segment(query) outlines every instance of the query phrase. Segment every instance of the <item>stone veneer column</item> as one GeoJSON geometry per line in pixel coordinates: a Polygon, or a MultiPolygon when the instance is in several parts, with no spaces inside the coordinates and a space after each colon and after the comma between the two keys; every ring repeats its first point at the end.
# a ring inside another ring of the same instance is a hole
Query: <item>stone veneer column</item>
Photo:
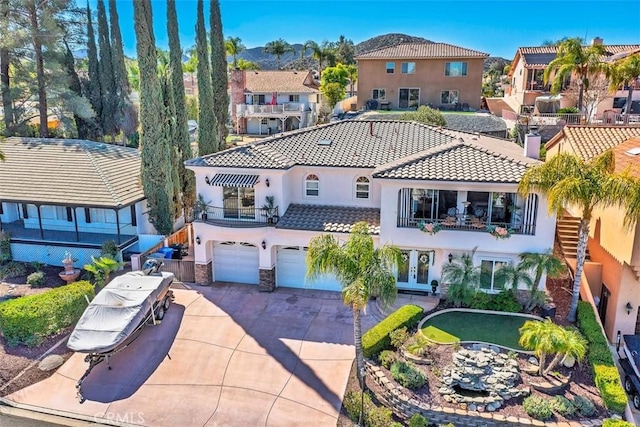
{"type": "Polygon", "coordinates": [[[263,292],[272,292],[275,288],[275,267],[269,269],[259,269],[259,290],[263,292]]]}
{"type": "Polygon", "coordinates": [[[246,133],[246,128],[245,119],[241,118],[238,124],[237,110],[236,105],[245,104],[245,95],[244,91],[246,86],[246,75],[244,70],[234,69],[230,73],[230,97],[232,121],[236,127],[234,131],[238,130],[239,133],[246,133]]]}
{"type": "Polygon", "coordinates": [[[195,280],[196,284],[201,285],[209,285],[213,282],[212,273],[212,261],[210,261],[205,264],[199,263],[195,263],[195,280]]]}

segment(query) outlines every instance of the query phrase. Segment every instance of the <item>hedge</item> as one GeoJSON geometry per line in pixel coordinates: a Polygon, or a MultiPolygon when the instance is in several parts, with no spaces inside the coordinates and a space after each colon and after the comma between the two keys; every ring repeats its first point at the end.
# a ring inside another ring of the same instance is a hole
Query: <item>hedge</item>
{"type": "Polygon", "coordinates": [[[627,397],[620,381],[620,377],[612,357],[607,340],[603,333],[592,306],[587,302],[579,300],[577,314],[578,325],[583,334],[589,342],[589,348],[587,356],[591,366],[594,377],[594,381],[599,390],[605,405],[611,411],[620,414],[624,413],[627,403],[627,397]]]}
{"type": "Polygon", "coordinates": [[[404,305],[376,325],[363,335],[362,340],[363,351],[365,357],[370,358],[390,346],[390,333],[399,328],[404,327],[410,328],[416,325],[422,318],[424,313],[421,307],[414,305],[404,305]]]}
{"type": "Polygon", "coordinates": [[[0,330],[10,346],[21,344],[32,346],[40,344],[46,337],[59,332],[63,329],[73,324],[79,319],[87,305],[87,297],[90,301],[95,295],[94,286],[86,281],[79,281],[47,291],[43,293],[25,296],[0,303],[0,330]]]}
{"type": "Polygon", "coordinates": [[[636,425],[634,424],[623,420],[617,419],[607,419],[603,421],[602,427],[633,427],[636,425]]]}

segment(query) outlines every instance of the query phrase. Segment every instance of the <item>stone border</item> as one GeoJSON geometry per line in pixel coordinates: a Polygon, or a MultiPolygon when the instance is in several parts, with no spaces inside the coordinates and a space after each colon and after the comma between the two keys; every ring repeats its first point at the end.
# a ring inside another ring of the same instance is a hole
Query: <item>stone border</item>
{"type": "Polygon", "coordinates": [[[545,422],[538,420],[526,418],[520,418],[513,416],[507,417],[498,413],[470,411],[447,407],[433,406],[409,397],[404,392],[404,388],[396,385],[386,377],[385,373],[377,366],[370,361],[365,360],[366,370],[369,376],[385,391],[381,394],[375,393],[378,400],[400,417],[404,419],[408,419],[415,414],[419,413],[427,418],[430,423],[452,423],[457,426],[462,425],[470,427],[528,427],[532,426],[547,427],[601,427],[604,420],[595,420],[560,422],[545,422]]]}
{"type": "MultiPolygon", "coordinates": [[[[428,320],[441,314],[452,312],[483,313],[481,314],[500,315],[524,317],[535,320],[543,321],[544,319],[538,316],[524,313],[503,312],[497,311],[473,309],[461,308],[451,308],[449,309],[439,310],[424,317],[418,324],[418,331],[428,340],[439,345],[453,345],[453,343],[444,343],[436,341],[427,337],[422,331],[423,324],[428,320]]],[[[519,350],[503,346],[494,343],[490,343],[479,341],[459,341],[460,344],[480,344],[497,347],[509,351],[514,351],[520,353],[533,355],[535,352],[523,350],[519,350]]]]}

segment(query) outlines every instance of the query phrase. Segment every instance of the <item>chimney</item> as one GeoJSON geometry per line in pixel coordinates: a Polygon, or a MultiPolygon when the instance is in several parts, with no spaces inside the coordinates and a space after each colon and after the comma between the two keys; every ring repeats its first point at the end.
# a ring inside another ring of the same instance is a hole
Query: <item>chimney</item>
{"type": "Polygon", "coordinates": [[[230,73],[230,84],[231,88],[230,93],[231,97],[230,101],[232,108],[231,107],[232,116],[232,120],[236,125],[238,130],[241,128],[240,123],[237,123],[238,118],[237,115],[237,109],[236,105],[241,104],[245,104],[245,93],[244,93],[246,85],[246,75],[244,70],[237,69],[233,69],[230,73]]]}
{"type": "Polygon", "coordinates": [[[594,46],[602,46],[603,44],[603,39],[599,37],[596,37],[592,40],[591,45],[594,46]]]}
{"type": "Polygon", "coordinates": [[[541,136],[536,133],[529,133],[525,135],[524,150],[524,156],[534,159],[539,159],[539,155],[541,143],[541,136]]]}

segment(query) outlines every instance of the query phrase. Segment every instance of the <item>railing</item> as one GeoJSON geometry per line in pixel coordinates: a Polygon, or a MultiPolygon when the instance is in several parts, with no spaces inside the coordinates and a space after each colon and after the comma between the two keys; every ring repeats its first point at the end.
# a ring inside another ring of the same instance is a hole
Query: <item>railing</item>
{"type": "Polygon", "coordinates": [[[240,104],[236,105],[236,112],[241,115],[256,114],[282,114],[289,113],[298,115],[306,110],[311,111],[315,111],[315,104],[307,104],[290,102],[276,105],[262,105],[240,104]]]}
{"type": "Polygon", "coordinates": [[[200,221],[215,225],[226,227],[256,227],[275,226],[279,219],[278,205],[272,208],[236,208],[208,206],[204,209],[195,208],[195,221],[200,221]]]}
{"type": "Polygon", "coordinates": [[[612,112],[608,112],[598,115],[594,118],[593,122],[597,123],[613,125],[640,125],[640,114],[620,114],[612,112]]]}
{"type": "Polygon", "coordinates": [[[526,224],[513,222],[509,223],[505,222],[495,222],[493,221],[487,222],[471,215],[457,215],[454,217],[448,217],[444,219],[410,218],[397,217],[397,227],[402,228],[417,228],[419,223],[423,222],[427,223],[438,224],[442,230],[456,230],[465,231],[488,232],[487,226],[503,227],[511,230],[512,234],[533,235],[535,231],[535,224],[526,224]]]}
{"type": "Polygon", "coordinates": [[[528,120],[528,125],[549,125],[572,124],[580,124],[583,115],[578,113],[538,113],[536,114],[527,114],[519,115],[519,120],[528,120]]]}

